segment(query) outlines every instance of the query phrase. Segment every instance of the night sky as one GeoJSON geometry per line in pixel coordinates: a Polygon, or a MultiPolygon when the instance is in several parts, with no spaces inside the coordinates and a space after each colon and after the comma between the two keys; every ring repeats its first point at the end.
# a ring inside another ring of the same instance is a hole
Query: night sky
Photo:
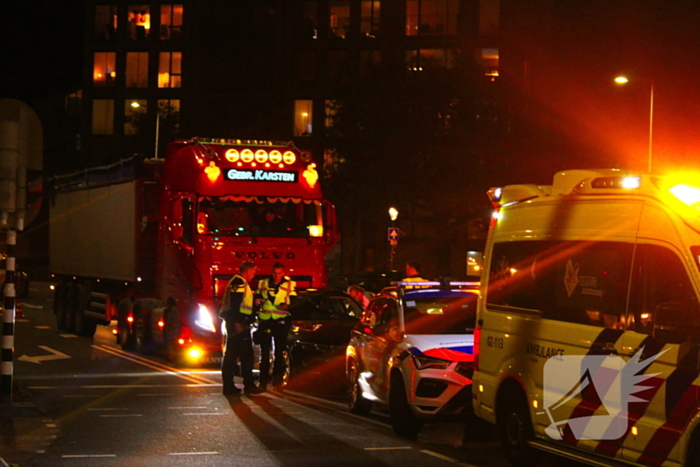
{"type": "MultiPolygon", "coordinates": [[[[649,123],[649,82],[654,79],[654,166],[662,171],[681,169],[700,169],[700,2],[686,0],[502,0],[501,64],[518,54],[528,62],[531,72],[527,81],[514,80],[513,85],[527,90],[536,113],[542,113],[551,130],[590,146],[592,157],[585,163],[638,169],[646,167],[649,123]],[[623,88],[613,85],[612,78],[619,73],[627,73],[631,79],[643,78],[623,88]]],[[[31,104],[55,93],[66,94],[74,90],[81,77],[84,2],[75,0],[19,0],[3,3],[0,19],[0,97],[18,98],[31,104]]],[[[541,169],[550,174],[545,157],[541,169]]],[[[557,157],[564,157],[567,149],[561,147],[557,157]]]]}
{"type": "Polygon", "coordinates": [[[80,79],[82,54],[84,2],[79,0],[18,0],[13,2],[4,1],[0,11],[0,98],[15,98],[32,104],[36,101],[56,93],[69,93],[80,79]]]}

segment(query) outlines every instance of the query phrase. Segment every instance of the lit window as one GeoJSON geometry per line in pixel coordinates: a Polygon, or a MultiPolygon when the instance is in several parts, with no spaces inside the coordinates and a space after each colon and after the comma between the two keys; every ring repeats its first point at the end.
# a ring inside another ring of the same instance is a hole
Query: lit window
{"type": "Polygon", "coordinates": [[[158,81],[158,88],[177,88],[181,87],[181,52],[161,52],[159,58],[158,81]]]}
{"type": "Polygon", "coordinates": [[[125,101],[125,112],[124,135],[131,135],[142,134],[146,132],[147,120],[147,101],[143,99],[134,99],[125,101]]]}
{"type": "Polygon", "coordinates": [[[143,88],[148,87],[148,52],[128,52],[126,55],[126,87],[132,87],[143,88]]]}
{"type": "Polygon", "coordinates": [[[81,114],[82,100],[82,90],[79,90],[66,96],[65,105],[66,114],[71,115],[78,116],[81,114]]]}
{"type": "Polygon", "coordinates": [[[94,55],[93,82],[95,87],[113,87],[116,78],[115,61],[116,54],[113,52],[96,52],[94,55]]]}
{"type": "Polygon", "coordinates": [[[417,35],[453,35],[457,34],[457,20],[459,13],[459,0],[407,0],[406,5],[406,35],[410,36],[417,35]]]}
{"type": "Polygon", "coordinates": [[[112,135],[114,132],[114,100],[108,99],[93,99],[92,114],[92,133],[96,135],[112,135]]]}
{"type": "Polygon", "coordinates": [[[113,5],[100,5],[95,7],[95,27],[94,36],[95,40],[112,41],[116,39],[117,23],[117,7],[113,5]]]}
{"type": "Polygon", "coordinates": [[[147,5],[130,5],[128,9],[128,35],[131,40],[144,40],[149,36],[151,27],[150,12],[150,7],[147,5]]]}
{"type": "Polygon", "coordinates": [[[167,5],[161,5],[160,26],[160,39],[165,40],[176,40],[182,38],[183,12],[183,4],[169,4],[167,5]]]}
{"type": "Polygon", "coordinates": [[[334,38],[346,38],[349,29],[350,21],[350,9],[349,0],[331,0],[329,6],[330,10],[329,37],[334,38]]]}
{"type": "Polygon", "coordinates": [[[327,129],[333,127],[334,123],[335,116],[339,107],[339,103],[335,100],[325,100],[325,125],[327,129]]]}
{"type": "Polygon", "coordinates": [[[313,100],[295,100],[294,119],[294,136],[311,136],[312,132],[312,124],[313,120],[312,116],[313,100]]]}
{"type": "Polygon", "coordinates": [[[376,38],[379,34],[380,5],[380,1],[361,1],[361,33],[363,37],[376,38]]]}
{"type": "Polygon", "coordinates": [[[381,52],[378,50],[361,50],[359,58],[359,71],[360,75],[365,75],[371,70],[378,67],[381,61],[381,52]]]}
{"type": "Polygon", "coordinates": [[[158,101],[158,105],[160,122],[160,130],[162,133],[161,140],[168,141],[173,139],[179,132],[180,103],[180,99],[162,99],[158,101]]]}
{"type": "Polygon", "coordinates": [[[298,2],[298,21],[296,22],[297,30],[297,36],[301,38],[314,39],[318,38],[317,11],[317,6],[316,2],[306,1],[298,2]]]}
{"type": "Polygon", "coordinates": [[[491,81],[496,81],[496,79],[499,75],[499,49],[495,48],[482,48],[481,51],[481,60],[484,71],[485,76],[491,81]]]}
{"type": "Polygon", "coordinates": [[[450,49],[421,49],[406,52],[406,56],[407,68],[411,71],[421,71],[440,68],[445,69],[453,68],[457,51],[450,49]]]}

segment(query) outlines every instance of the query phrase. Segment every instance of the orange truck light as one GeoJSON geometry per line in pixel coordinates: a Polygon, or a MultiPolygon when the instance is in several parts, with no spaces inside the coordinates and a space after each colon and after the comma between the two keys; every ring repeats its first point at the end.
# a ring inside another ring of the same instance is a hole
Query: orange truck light
{"type": "Polygon", "coordinates": [[[201,358],[203,354],[202,350],[196,347],[193,347],[188,350],[187,354],[190,358],[195,359],[201,358]]]}

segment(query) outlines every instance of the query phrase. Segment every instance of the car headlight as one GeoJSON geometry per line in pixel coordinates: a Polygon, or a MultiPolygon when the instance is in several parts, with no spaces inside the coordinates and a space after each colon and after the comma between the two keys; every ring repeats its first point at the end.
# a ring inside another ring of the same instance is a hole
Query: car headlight
{"type": "Polygon", "coordinates": [[[452,362],[436,358],[424,356],[425,355],[413,355],[413,360],[416,366],[419,370],[426,369],[447,369],[452,362]]]}
{"type": "Polygon", "coordinates": [[[194,322],[200,328],[210,332],[216,332],[216,328],[210,312],[206,305],[200,304],[199,303],[198,308],[197,316],[194,322]]]}

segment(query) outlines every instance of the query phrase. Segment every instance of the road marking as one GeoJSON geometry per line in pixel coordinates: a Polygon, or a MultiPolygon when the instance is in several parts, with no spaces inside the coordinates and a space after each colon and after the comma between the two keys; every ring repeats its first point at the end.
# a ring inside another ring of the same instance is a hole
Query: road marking
{"type": "MultiPolygon", "coordinates": [[[[88,397],[92,398],[101,397],[100,395],[64,395],[61,397],[68,398],[88,398],[88,397]]],[[[32,389],[45,389],[42,387],[32,387],[32,389]]],[[[61,387],[46,387],[48,390],[48,388],[53,389],[57,389],[61,387]]]]}
{"type": "Polygon", "coordinates": [[[76,338],[79,336],[72,334],[59,334],[60,337],[67,338],[76,338]]]}
{"type": "Polygon", "coordinates": [[[79,458],[117,458],[116,454],[94,454],[92,455],[62,455],[62,458],[66,459],[79,458]]]}
{"type": "MultiPolygon", "coordinates": [[[[213,386],[217,386],[217,384],[208,385],[198,384],[160,384],[140,385],[125,383],[126,384],[114,385],[90,385],[72,386],[73,389],[108,389],[131,388],[166,388],[164,387],[173,388],[197,388],[213,386]]],[[[61,388],[65,389],[65,386],[32,386],[27,389],[42,390],[61,389],[61,388]]],[[[101,395],[91,395],[89,396],[71,396],[74,397],[101,397],[101,395]]],[[[219,382],[218,387],[222,386],[219,382]]]]}
{"type": "Polygon", "coordinates": [[[17,359],[20,361],[26,361],[34,363],[40,364],[45,361],[57,360],[64,359],[68,359],[72,358],[72,357],[61,352],[46,346],[38,346],[42,349],[51,353],[51,355],[44,355],[31,357],[26,355],[23,355],[17,359]]]}
{"type": "Polygon", "coordinates": [[[462,462],[458,460],[445,455],[440,454],[433,451],[427,450],[422,450],[420,451],[424,453],[434,457],[460,465],[466,467],[478,467],[474,465],[464,462],[462,462]]]}
{"type": "Polygon", "coordinates": [[[414,449],[410,446],[399,446],[395,447],[367,447],[363,449],[365,450],[370,451],[374,451],[395,450],[407,450],[414,449]]]}
{"type": "Polygon", "coordinates": [[[42,305],[34,305],[24,302],[23,303],[23,307],[33,309],[44,309],[44,306],[42,305]]]}
{"type": "Polygon", "coordinates": [[[49,326],[42,325],[38,325],[34,327],[37,329],[51,329],[51,327],[49,326]]]}
{"type": "Polygon", "coordinates": [[[88,408],[88,411],[127,411],[130,409],[126,408],[88,408]]]}
{"type": "Polygon", "coordinates": [[[209,407],[204,406],[193,406],[191,407],[168,407],[168,409],[173,410],[188,410],[205,409],[209,407]]]}
{"type": "Polygon", "coordinates": [[[196,384],[217,384],[216,382],[194,376],[182,371],[139,357],[105,346],[98,346],[92,345],[92,347],[105,352],[116,356],[142,365],[186,380],[196,384]]]}
{"type": "Polygon", "coordinates": [[[168,455],[173,456],[189,456],[208,455],[217,455],[220,453],[218,452],[180,452],[178,453],[168,453],[168,455]]]}
{"type": "Polygon", "coordinates": [[[220,413],[184,413],[181,415],[186,416],[217,416],[224,415],[226,414],[220,413]]]}
{"type": "Polygon", "coordinates": [[[161,396],[165,397],[169,396],[173,396],[175,394],[169,393],[152,394],[148,394],[144,393],[142,394],[137,394],[137,396],[142,397],[161,397],[161,396]]]}
{"type": "Polygon", "coordinates": [[[105,418],[115,418],[134,417],[141,417],[144,415],[142,414],[101,414],[100,417],[105,418]]]}

